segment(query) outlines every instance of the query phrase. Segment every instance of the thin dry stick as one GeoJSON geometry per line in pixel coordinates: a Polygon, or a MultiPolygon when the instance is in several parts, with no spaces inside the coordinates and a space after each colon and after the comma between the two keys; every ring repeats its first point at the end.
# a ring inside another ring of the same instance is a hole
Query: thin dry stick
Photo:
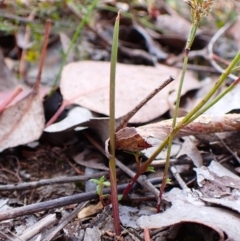
{"type": "Polygon", "coordinates": [[[93,178],[98,178],[102,176],[108,176],[110,172],[106,171],[102,171],[104,172],[99,172],[94,174],[88,175],[76,176],[68,177],[64,177],[49,179],[43,179],[38,181],[28,182],[16,184],[0,185],[0,191],[7,191],[24,190],[36,188],[42,186],[57,184],[70,183],[78,182],[81,181],[85,181],[89,180],[93,178]]]}
{"type": "MultiPolygon", "coordinates": [[[[82,210],[84,206],[86,206],[88,202],[83,202],[85,203],[80,203],[72,212],[64,217],[63,218],[58,226],[53,229],[42,241],[49,241],[53,239],[59,231],[60,231],[73,219],[78,215],[79,211],[81,211],[82,210]]],[[[80,232],[80,230],[77,231],[80,232]]]]}
{"type": "Polygon", "coordinates": [[[147,241],[151,241],[149,231],[149,229],[144,229],[144,240],[147,241]]]}
{"type": "MultiPolygon", "coordinates": [[[[5,240],[12,241],[14,240],[8,235],[0,231],[0,236],[4,236],[3,237],[7,239],[5,240]]],[[[11,234],[13,235],[11,236],[17,236],[14,234],[9,230],[7,228],[5,231],[11,234]]],[[[21,240],[20,240],[18,241],[23,241],[21,240]]]]}
{"type": "Polygon", "coordinates": [[[37,76],[36,81],[33,88],[36,93],[39,89],[41,81],[41,76],[44,64],[46,54],[49,38],[51,26],[51,20],[48,19],[46,22],[44,38],[44,42],[42,50],[42,54],[41,55],[39,67],[37,76]]]}
{"type": "Polygon", "coordinates": [[[64,99],[61,105],[57,111],[46,124],[45,127],[45,128],[49,126],[55,122],[64,110],[70,103],[69,101],[65,100],[64,99]]]}
{"type": "MultiPolygon", "coordinates": [[[[225,72],[224,71],[215,61],[212,57],[213,55],[213,46],[214,44],[221,35],[226,32],[226,30],[230,28],[233,24],[235,22],[229,22],[217,31],[211,39],[207,47],[208,53],[208,58],[211,64],[215,69],[221,73],[225,72]]],[[[232,79],[232,80],[236,80],[238,77],[232,74],[231,73],[228,77],[232,79]]]]}
{"type": "Polygon", "coordinates": [[[39,233],[44,229],[46,229],[50,226],[56,223],[58,220],[55,213],[54,214],[50,214],[46,216],[40,220],[36,223],[27,228],[22,234],[15,239],[13,240],[15,241],[24,240],[28,240],[30,239],[39,233]]]}
{"type": "Polygon", "coordinates": [[[2,166],[0,163],[0,172],[4,173],[5,172],[10,174],[14,176],[18,179],[19,182],[23,181],[22,180],[18,173],[16,174],[15,172],[3,167],[2,166]]]}
{"type": "MultiPolygon", "coordinates": [[[[55,199],[48,201],[38,203],[16,208],[0,211],[0,221],[1,221],[18,217],[21,217],[25,215],[28,215],[43,211],[46,211],[55,208],[57,208],[73,204],[91,200],[94,199],[98,199],[99,197],[96,191],[90,191],[92,192],[77,194],[73,195],[55,199]]],[[[118,185],[117,188],[118,192],[122,191],[126,188],[128,184],[121,184],[123,185],[118,185]]],[[[111,190],[109,189],[111,188],[106,188],[104,189],[103,190],[103,194],[109,194],[111,190]]]]}
{"type": "Polygon", "coordinates": [[[217,138],[221,143],[228,151],[228,152],[232,154],[232,155],[238,162],[240,165],[240,159],[236,153],[233,152],[235,151],[232,151],[230,147],[224,142],[225,141],[220,138],[219,137],[216,133],[215,135],[217,138]]]}
{"type": "MultiPolygon", "coordinates": [[[[39,22],[31,20],[27,18],[17,16],[13,14],[8,14],[10,13],[0,11],[0,16],[6,19],[15,20],[19,22],[25,23],[29,23],[36,24],[39,22]]],[[[3,3],[3,1],[0,2],[3,3]]]]}
{"type": "Polygon", "coordinates": [[[189,189],[186,184],[181,177],[177,170],[174,166],[171,166],[170,169],[173,175],[179,184],[182,189],[185,190],[189,189]]]}
{"type": "Polygon", "coordinates": [[[121,129],[125,127],[128,123],[128,122],[143,106],[159,92],[163,89],[174,80],[174,77],[170,76],[166,81],[157,88],[154,90],[144,99],[132,110],[125,115],[119,118],[120,122],[119,123],[117,122],[115,130],[117,132],[121,129]]]}

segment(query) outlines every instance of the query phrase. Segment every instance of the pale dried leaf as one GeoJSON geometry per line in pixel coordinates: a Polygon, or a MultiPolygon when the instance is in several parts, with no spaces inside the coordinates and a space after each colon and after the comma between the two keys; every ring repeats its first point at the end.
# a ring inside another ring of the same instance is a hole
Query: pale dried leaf
{"type": "Polygon", "coordinates": [[[216,162],[211,162],[211,168],[203,167],[194,169],[197,174],[197,179],[202,195],[201,199],[209,203],[220,205],[236,211],[240,213],[240,178],[236,175],[232,175],[228,176],[229,171],[216,162]],[[208,170],[211,169],[212,171],[208,170]]]}
{"type": "MultiPolygon", "coordinates": [[[[179,81],[177,77],[181,73],[178,69],[158,64],[156,67],[117,64],[116,75],[116,118],[120,117],[128,113],[131,109],[142,101],[142,99],[168,79],[170,75],[175,76],[176,80],[165,88],[156,96],[152,99],[132,118],[130,122],[139,123],[146,122],[160,116],[169,109],[167,98],[169,92],[178,88],[179,81]]],[[[109,115],[109,87],[110,63],[105,62],[83,61],[69,64],[65,67],[63,71],[60,85],[61,91],[65,100],[71,101],[93,111],[108,115],[109,115]]],[[[185,84],[184,83],[182,94],[184,94],[188,91],[199,87],[199,83],[194,76],[192,72],[187,72],[185,84]]]]}
{"type": "MultiPolygon", "coordinates": [[[[153,146],[149,148],[142,151],[142,154],[143,152],[145,156],[149,158],[156,150],[158,148],[162,141],[158,139],[149,137],[151,138],[147,138],[147,142],[153,146]]],[[[172,143],[170,157],[175,156],[178,154],[181,148],[182,147],[178,144],[172,143]]],[[[166,159],[167,153],[167,149],[165,149],[160,153],[159,153],[155,159],[166,159]]]]}
{"type": "MultiPolygon", "coordinates": [[[[103,117],[101,118],[93,118],[87,121],[82,123],[80,126],[85,127],[87,127],[93,130],[98,136],[102,142],[103,144],[109,137],[109,117],[103,117]]],[[[115,119],[115,123],[117,126],[117,122],[119,122],[118,118],[116,121],[115,119]]]]}
{"type": "Polygon", "coordinates": [[[124,227],[138,228],[137,224],[136,226],[136,221],[139,217],[139,209],[135,207],[125,206],[119,205],[119,217],[122,225],[124,225],[124,227]]]}
{"type": "Polygon", "coordinates": [[[137,221],[138,225],[142,228],[153,229],[158,229],[162,230],[173,225],[179,224],[185,222],[202,224],[212,229],[218,233],[220,237],[224,238],[224,234],[225,232],[229,240],[234,241],[238,241],[239,233],[238,229],[235,227],[239,227],[240,223],[239,215],[229,210],[215,207],[208,206],[204,206],[199,199],[199,206],[197,203],[197,199],[195,195],[190,193],[186,195],[182,190],[174,188],[168,193],[164,195],[164,199],[171,202],[172,206],[168,209],[162,213],[149,216],[144,216],[140,217],[137,221]],[[196,202],[189,202],[189,196],[196,199],[196,202]]]}
{"type": "Polygon", "coordinates": [[[116,149],[125,150],[127,150],[133,152],[138,152],[142,150],[153,146],[149,143],[137,133],[136,129],[132,127],[127,127],[123,129],[122,129],[116,133],[115,138],[116,138],[116,142],[115,143],[116,149]]]}
{"type": "Polygon", "coordinates": [[[201,156],[196,146],[193,142],[189,137],[184,137],[184,143],[183,143],[180,151],[177,156],[178,157],[179,157],[183,155],[187,155],[193,162],[196,167],[201,167],[203,165],[203,161],[201,156]]]}
{"type": "Polygon", "coordinates": [[[0,116],[0,125],[5,128],[0,128],[0,151],[10,147],[14,147],[23,144],[25,144],[38,139],[42,133],[45,124],[43,108],[41,99],[38,94],[32,92],[14,105],[10,106],[3,111],[0,116]]]}
{"type": "Polygon", "coordinates": [[[103,209],[103,204],[102,206],[101,202],[96,203],[98,204],[90,205],[82,209],[78,214],[78,219],[83,219],[93,215],[99,213],[99,211],[103,209]]]}
{"type": "MultiPolygon", "coordinates": [[[[22,91],[14,98],[8,106],[8,107],[14,105],[18,102],[25,98],[29,95],[31,94],[32,90],[28,88],[24,87],[22,91]]],[[[13,90],[9,90],[0,92],[0,105],[13,93],[14,89],[13,90]]],[[[43,99],[45,95],[49,93],[50,89],[47,87],[43,87],[39,90],[40,94],[40,97],[43,99]]]]}
{"type": "Polygon", "coordinates": [[[207,109],[206,114],[217,115],[222,115],[231,111],[232,110],[236,109],[240,109],[240,84],[237,84],[234,88],[233,90],[232,90],[226,95],[221,99],[213,106],[208,110],[207,109]]]}
{"type": "Polygon", "coordinates": [[[101,240],[101,233],[98,227],[94,227],[92,228],[86,228],[85,235],[84,234],[84,239],[83,241],[95,240],[97,241],[101,240]]]}
{"type": "Polygon", "coordinates": [[[73,157],[74,161],[80,165],[91,168],[95,169],[104,170],[109,170],[109,168],[104,164],[105,158],[101,153],[91,150],[90,150],[87,149],[73,157]]]}
{"type": "MultiPolygon", "coordinates": [[[[88,110],[84,108],[80,107],[74,107],[74,108],[70,110],[66,118],[63,119],[63,120],[53,124],[44,129],[44,132],[51,132],[49,133],[61,132],[74,128],[75,126],[79,126],[82,122],[88,121],[89,119],[93,117],[92,113],[88,110]]],[[[78,130],[85,129],[84,127],[78,127],[78,130]]]]}
{"type": "Polygon", "coordinates": [[[212,161],[208,167],[208,168],[211,172],[218,173],[216,174],[220,177],[225,176],[233,177],[231,178],[238,179],[239,177],[239,176],[235,174],[226,168],[218,162],[214,161],[212,161]]]}

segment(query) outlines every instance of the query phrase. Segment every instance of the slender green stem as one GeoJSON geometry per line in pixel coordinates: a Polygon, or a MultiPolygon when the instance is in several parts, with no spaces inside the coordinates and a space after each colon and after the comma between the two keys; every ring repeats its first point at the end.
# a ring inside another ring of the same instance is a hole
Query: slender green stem
{"type": "MultiPolygon", "coordinates": [[[[177,94],[176,104],[174,113],[173,117],[172,128],[175,128],[177,119],[180,102],[181,95],[182,89],[183,84],[187,68],[188,60],[188,54],[191,48],[191,46],[195,37],[198,26],[198,22],[197,24],[193,25],[192,26],[187,42],[185,50],[185,54],[182,72],[181,74],[179,86],[177,94]]],[[[170,162],[171,151],[172,143],[174,136],[175,135],[171,135],[169,136],[168,145],[166,158],[165,169],[164,167],[163,181],[160,190],[160,195],[159,199],[161,202],[161,199],[163,192],[165,188],[170,162]]],[[[157,208],[159,212],[160,207],[160,203],[159,203],[157,208]]]]}
{"type": "Polygon", "coordinates": [[[187,41],[186,48],[186,49],[190,50],[193,42],[195,38],[196,34],[199,24],[199,22],[196,22],[191,28],[189,36],[187,41]]]}
{"type": "Polygon", "coordinates": [[[216,84],[214,86],[206,95],[201,102],[182,119],[172,130],[169,135],[165,138],[161,144],[154,152],[149,158],[142,166],[139,173],[141,173],[145,172],[150,164],[165,147],[168,144],[170,137],[174,137],[179,130],[180,130],[182,126],[186,124],[194,115],[212,96],[218,89],[231,72],[234,67],[240,60],[240,51],[235,57],[227,68],[224,72],[220,77],[216,84]]]}
{"type": "Polygon", "coordinates": [[[204,107],[204,106],[196,113],[194,115],[191,119],[187,121],[184,125],[186,125],[192,122],[193,121],[205,112],[215,104],[234,88],[238,83],[239,85],[240,79],[240,77],[237,79],[228,87],[212,101],[204,107]]]}
{"type": "Polygon", "coordinates": [[[121,232],[120,225],[119,215],[118,198],[117,189],[115,159],[115,91],[116,85],[115,87],[116,65],[117,60],[118,44],[119,26],[120,16],[120,12],[119,12],[115,22],[113,38],[112,45],[111,59],[110,80],[110,111],[109,109],[110,115],[110,123],[109,127],[110,137],[110,150],[109,167],[110,171],[111,189],[112,207],[114,224],[116,235],[119,236],[121,232]]]}
{"type": "Polygon", "coordinates": [[[180,79],[180,81],[177,96],[175,109],[173,119],[172,128],[174,128],[176,124],[176,119],[177,119],[180,102],[181,95],[182,89],[183,84],[187,68],[188,60],[188,54],[191,48],[191,46],[195,37],[198,26],[199,23],[198,23],[194,25],[193,24],[187,41],[187,42],[185,50],[185,54],[183,66],[182,73],[180,79]]]}
{"type": "Polygon", "coordinates": [[[182,120],[179,124],[180,125],[187,123],[189,123],[189,121],[207,102],[214,94],[219,88],[231,72],[236,64],[240,61],[240,52],[238,52],[232,61],[227,68],[222,74],[215,85],[212,88],[200,102],[200,103],[195,106],[182,120]]]}
{"type": "Polygon", "coordinates": [[[87,9],[87,13],[86,14],[83,18],[81,22],[79,24],[72,38],[69,46],[66,52],[65,54],[64,52],[63,58],[59,71],[57,75],[54,83],[52,87],[49,95],[51,95],[58,83],[60,79],[60,78],[63,68],[65,65],[67,61],[67,58],[71,50],[79,36],[83,28],[87,22],[90,16],[95,8],[97,4],[98,0],[94,0],[91,6],[87,9]]]}

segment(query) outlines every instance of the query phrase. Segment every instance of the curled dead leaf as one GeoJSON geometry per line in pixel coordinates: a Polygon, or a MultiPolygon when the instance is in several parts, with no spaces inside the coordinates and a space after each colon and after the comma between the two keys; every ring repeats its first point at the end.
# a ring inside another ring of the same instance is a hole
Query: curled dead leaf
{"type": "Polygon", "coordinates": [[[140,135],[137,131],[136,128],[131,127],[127,127],[122,129],[116,133],[116,142],[115,144],[117,149],[134,152],[138,152],[147,148],[151,147],[153,146],[150,144],[142,137],[140,135]]]}
{"type": "MultiPolygon", "coordinates": [[[[162,140],[168,136],[172,128],[172,119],[170,119],[151,124],[141,126],[137,128],[131,128],[127,127],[122,129],[116,133],[116,148],[135,152],[148,148],[152,146],[148,138],[154,138],[162,140]]],[[[186,126],[182,127],[176,135],[178,137],[188,136],[190,135],[207,134],[240,130],[240,114],[225,114],[227,115],[217,116],[203,115],[198,118],[191,123],[186,126]]],[[[177,118],[177,123],[179,123],[183,118],[177,118]]]]}

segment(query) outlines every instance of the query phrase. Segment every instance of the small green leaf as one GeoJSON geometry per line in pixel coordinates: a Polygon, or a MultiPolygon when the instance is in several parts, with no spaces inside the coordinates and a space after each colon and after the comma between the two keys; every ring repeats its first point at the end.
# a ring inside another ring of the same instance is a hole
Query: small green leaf
{"type": "Polygon", "coordinates": [[[155,172],[154,167],[152,166],[148,166],[147,171],[148,172],[155,172]]]}
{"type": "Polygon", "coordinates": [[[90,179],[90,181],[96,184],[99,184],[100,181],[97,179],[90,179]]]}
{"type": "Polygon", "coordinates": [[[99,196],[100,196],[101,191],[101,187],[99,185],[96,187],[96,191],[99,196]]]}
{"type": "Polygon", "coordinates": [[[166,184],[173,184],[171,179],[169,178],[166,179],[166,184]]]}
{"type": "Polygon", "coordinates": [[[118,195],[118,201],[121,201],[123,197],[123,195],[118,195]]]}
{"type": "Polygon", "coordinates": [[[111,185],[112,184],[108,181],[104,181],[106,182],[103,182],[103,185],[107,187],[110,187],[111,185]]]}

